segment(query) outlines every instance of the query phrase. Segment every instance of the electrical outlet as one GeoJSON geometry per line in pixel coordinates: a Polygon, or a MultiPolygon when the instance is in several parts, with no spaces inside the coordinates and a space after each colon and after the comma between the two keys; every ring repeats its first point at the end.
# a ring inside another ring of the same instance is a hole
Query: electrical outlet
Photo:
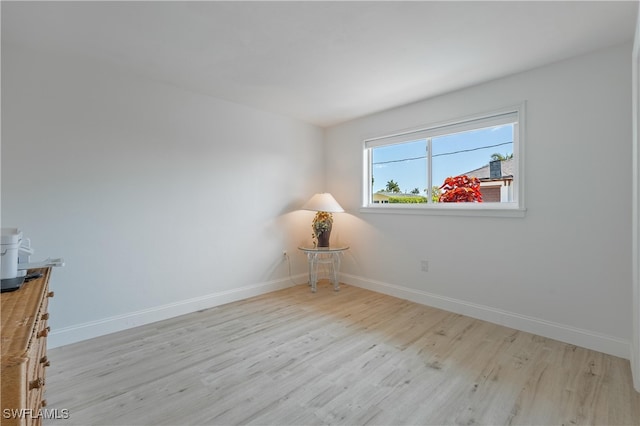
{"type": "Polygon", "coordinates": [[[429,268],[429,262],[426,260],[422,260],[421,263],[421,271],[424,272],[428,272],[429,268]]]}

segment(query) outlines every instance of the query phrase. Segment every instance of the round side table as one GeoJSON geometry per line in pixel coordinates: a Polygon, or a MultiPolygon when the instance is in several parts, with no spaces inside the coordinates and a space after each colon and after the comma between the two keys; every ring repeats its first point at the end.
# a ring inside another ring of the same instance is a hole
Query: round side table
{"type": "Polygon", "coordinates": [[[309,283],[311,287],[311,291],[315,293],[317,290],[317,282],[318,278],[317,269],[318,264],[327,264],[331,265],[331,278],[333,285],[335,291],[339,291],[339,287],[338,274],[340,269],[341,257],[343,252],[349,249],[349,246],[341,245],[342,246],[320,247],[307,247],[303,246],[297,247],[307,255],[309,266],[309,283]]]}

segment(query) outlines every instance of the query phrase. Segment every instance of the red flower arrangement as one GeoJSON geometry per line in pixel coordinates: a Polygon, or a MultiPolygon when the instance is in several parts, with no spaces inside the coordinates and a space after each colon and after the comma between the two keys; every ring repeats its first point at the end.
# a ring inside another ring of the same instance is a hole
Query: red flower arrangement
{"type": "Polygon", "coordinates": [[[480,191],[480,182],[478,178],[474,177],[469,178],[467,175],[460,175],[458,176],[446,178],[444,184],[439,188],[443,191],[438,200],[440,202],[482,202],[482,195],[480,191]]]}

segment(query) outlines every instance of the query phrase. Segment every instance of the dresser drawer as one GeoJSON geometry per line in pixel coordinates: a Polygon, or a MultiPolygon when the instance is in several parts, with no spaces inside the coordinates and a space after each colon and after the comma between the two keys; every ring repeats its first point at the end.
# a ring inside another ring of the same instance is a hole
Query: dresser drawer
{"type": "Polygon", "coordinates": [[[52,295],[49,291],[48,284],[51,268],[45,268],[38,271],[43,273],[43,277],[23,285],[20,290],[0,295],[1,308],[0,313],[2,317],[0,322],[2,343],[1,390],[1,426],[22,425],[42,425],[42,418],[38,416],[42,408],[46,381],[46,370],[49,364],[47,356],[47,339],[50,329],[49,325],[48,300],[52,295]]]}

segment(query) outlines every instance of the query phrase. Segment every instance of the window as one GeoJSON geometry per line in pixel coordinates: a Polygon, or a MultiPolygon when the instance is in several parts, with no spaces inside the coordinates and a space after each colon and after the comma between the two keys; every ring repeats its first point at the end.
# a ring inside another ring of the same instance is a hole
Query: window
{"type": "Polygon", "coordinates": [[[365,140],[364,145],[365,166],[363,200],[364,211],[400,211],[405,210],[446,214],[452,212],[482,212],[486,214],[498,212],[498,215],[523,215],[523,119],[524,109],[523,105],[469,118],[365,140]]]}

